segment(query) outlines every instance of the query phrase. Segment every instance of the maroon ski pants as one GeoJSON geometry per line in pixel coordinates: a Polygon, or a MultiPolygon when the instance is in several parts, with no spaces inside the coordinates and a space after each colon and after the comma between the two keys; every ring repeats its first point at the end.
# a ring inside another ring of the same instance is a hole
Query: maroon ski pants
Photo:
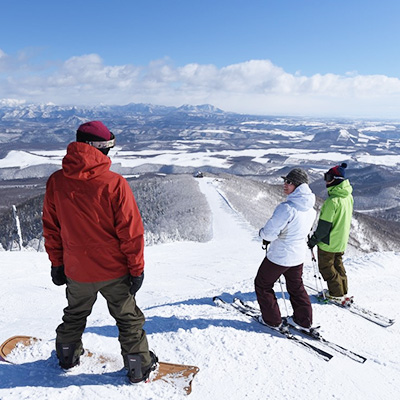
{"type": "Polygon", "coordinates": [[[304,327],[310,327],[312,324],[312,309],[310,300],[302,281],[303,264],[291,267],[284,267],[271,262],[266,256],[259,268],[255,281],[255,289],[258,301],[264,322],[272,326],[279,326],[282,322],[280,310],[277,301],[273,288],[275,283],[282,274],[285,277],[287,290],[289,294],[292,307],[294,313],[293,317],[296,323],[304,327]]]}

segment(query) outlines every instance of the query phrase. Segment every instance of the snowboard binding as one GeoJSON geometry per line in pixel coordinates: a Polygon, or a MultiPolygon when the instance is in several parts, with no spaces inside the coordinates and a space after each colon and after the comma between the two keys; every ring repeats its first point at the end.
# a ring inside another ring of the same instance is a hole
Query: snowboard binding
{"type": "Polygon", "coordinates": [[[56,345],[56,351],[59,362],[60,367],[64,369],[69,369],[75,366],[80,364],[80,355],[82,355],[84,351],[79,343],[72,343],[68,344],[58,343],[56,345]]]}
{"type": "Polygon", "coordinates": [[[148,367],[142,368],[142,355],[134,353],[126,355],[126,359],[128,368],[128,376],[131,383],[138,383],[144,381],[148,381],[151,372],[155,370],[157,366],[158,359],[154,353],[150,351],[151,362],[148,367]]]}

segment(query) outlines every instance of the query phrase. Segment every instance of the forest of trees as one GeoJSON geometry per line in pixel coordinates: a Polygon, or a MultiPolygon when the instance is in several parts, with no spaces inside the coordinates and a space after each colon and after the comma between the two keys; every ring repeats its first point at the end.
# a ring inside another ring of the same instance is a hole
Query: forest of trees
{"type": "MultiPolygon", "coordinates": [[[[182,240],[197,241],[202,242],[212,239],[212,219],[209,207],[206,199],[200,191],[196,180],[189,175],[170,175],[168,176],[155,176],[128,180],[131,186],[141,213],[145,229],[145,239],[147,245],[158,243],[182,240]]],[[[44,194],[41,194],[16,205],[21,227],[23,246],[28,246],[37,250],[43,250],[42,229],[42,223],[41,218],[44,194]]],[[[12,207],[10,207],[0,215],[0,244],[3,249],[8,250],[15,248],[18,241],[16,225],[12,207]]]]}

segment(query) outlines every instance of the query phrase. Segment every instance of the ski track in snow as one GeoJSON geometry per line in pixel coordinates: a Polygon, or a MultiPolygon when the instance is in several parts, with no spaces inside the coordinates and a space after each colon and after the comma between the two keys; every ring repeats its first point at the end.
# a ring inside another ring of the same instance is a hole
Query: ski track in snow
{"type": "MultiPolygon", "coordinates": [[[[202,192],[206,195],[213,213],[213,239],[206,243],[180,242],[146,247],[145,281],[137,296],[139,306],[146,315],[146,330],[150,346],[163,361],[196,365],[201,369],[193,382],[192,400],[229,398],[233,400],[251,399],[376,399],[397,398],[400,390],[400,377],[399,321],[389,328],[382,328],[335,306],[313,303],[314,323],[321,326],[321,333],[328,339],[366,356],[368,361],[361,365],[328,349],[335,356],[330,362],[326,362],[246,317],[214,306],[211,298],[219,294],[228,301],[237,296],[257,306],[253,285],[255,275],[264,255],[257,234],[230,205],[215,180],[204,178],[198,180],[202,192]]],[[[15,334],[32,335],[42,339],[28,351],[16,351],[13,355],[14,365],[0,362],[0,399],[128,399],[177,399],[186,397],[181,389],[162,382],[129,386],[122,366],[117,329],[101,295],[97,300],[83,336],[84,346],[92,351],[109,355],[112,359],[107,365],[95,363],[93,358],[82,357],[81,365],[68,372],[59,369],[54,351],[55,329],[61,321],[62,309],[66,306],[65,287],[55,287],[50,280],[50,265],[46,253],[24,252],[0,252],[2,277],[0,284],[0,342],[15,334]]],[[[400,302],[397,293],[400,284],[399,253],[374,253],[355,258],[345,258],[345,264],[348,271],[350,291],[361,305],[398,320],[400,302]]],[[[312,263],[307,259],[304,271],[305,280],[313,286],[314,282],[312,263]]],[[[275,287],[282,314],[286,313],[279,285],[275,287]]]]}

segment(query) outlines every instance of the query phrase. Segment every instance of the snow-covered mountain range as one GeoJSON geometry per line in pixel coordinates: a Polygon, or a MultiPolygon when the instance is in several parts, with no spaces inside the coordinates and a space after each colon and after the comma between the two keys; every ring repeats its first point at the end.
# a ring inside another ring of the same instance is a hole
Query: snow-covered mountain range
{"type": "MultiPolygon", "coordinates": [[[[0,211],[9,212],[12,204],[18,205],[43,193],[46,179],[55,170],[59,168],[68,143],[74,140],[77,127],[84,121],[99,119],[106,123],[117,137],[117,145],[110,154],[115,171],[136,180],[157,175],[193,174],[199,171],[215,176],[225,174],[263,183],[268,193],[268,185],[281,185],[281,177],[294,167],[300,166],[309,172],[312,190],[322,199],[327,195],[322,177],[324,172],[336,164],[344,162],[348,164],[347,174],[354,188],[355,210],[361,214],[360,218],[375,227],[374,238],[387,237],[388,249],[396,239],[400,217],[400,145],[398,139],[400,132],[400,121],[334,120],[303,118],[255,116],[228,113],[209,105],[169,107],[146,104],[130,104],[123,106],[104,106],[90,107],[23,104],[3,101],[0,105],[0,211]],[[385,231],[393,232],[390,240],[385,231]]],[[[174,189],[172,185],[169,189],[172,197],[174,189]]]]}

